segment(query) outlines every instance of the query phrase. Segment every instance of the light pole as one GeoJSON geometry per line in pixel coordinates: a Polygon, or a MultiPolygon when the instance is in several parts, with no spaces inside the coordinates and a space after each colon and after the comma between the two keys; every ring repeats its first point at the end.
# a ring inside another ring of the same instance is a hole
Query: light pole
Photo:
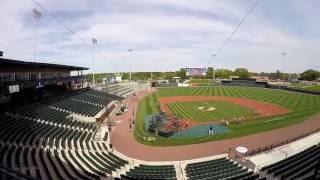
{"type": "Polygon", "coordinates": [[[94,70],[95,66],[95,56],[94,58],[95,52],[95,46],[97,43],[97,39],[93,38],[92,39],[93,50],[92,59],[93,66],[92,69],[92,78],[93,86],[95,86],[95,68],[94,70]]]}
{"type": "Polygon", "coordinates": [[[35,63],[36,60],[36,47],[37,31],[37,27],[38,21],[41,17],[41,12],[37,9],[34,8],[32,11],[33,16],[35,20],[34,35],[34,39],[33,54],[33,59],[35,63]]]}
{"type": "Polygon", "coordinates": [[[215,75],[214,64],[214,59],[216,55],[217,54],[213,54],[212,57],[212,73],[213,73],[212,77],[214,79],[212,79],[214,83],[215,79],[215,75]]]}
{"type": "Polygon", "coordinates": [[[285,56],[288,54],[284,52],[281,53],[281,54],[283,57],[283,84],[285,84],[285,56]]]}
{"type": "Polygon", "coordinates": [[[132,49],[128,49],[129,55],[129,79],[130,83],[132,79],[131,80],[132,76],[131,78],[132,69],[132,65],[130,56],[132,51],[134,50],[132,49]]]}

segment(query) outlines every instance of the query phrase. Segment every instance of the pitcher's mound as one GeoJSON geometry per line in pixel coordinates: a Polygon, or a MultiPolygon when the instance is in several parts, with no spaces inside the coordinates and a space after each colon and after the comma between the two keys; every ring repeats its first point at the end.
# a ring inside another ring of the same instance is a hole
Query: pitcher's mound
{"type": "Polygon", "coordinates": [[[208,112],[216,110],[216,108],[212,107],[207,107],[201,106],[203,107],[199,107],[197,108],[201,111],[205,111],[208,112]]]}

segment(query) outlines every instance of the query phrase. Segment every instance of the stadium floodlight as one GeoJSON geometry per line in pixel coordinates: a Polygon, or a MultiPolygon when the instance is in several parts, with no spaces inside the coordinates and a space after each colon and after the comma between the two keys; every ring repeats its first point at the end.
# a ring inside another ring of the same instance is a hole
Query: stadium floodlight
{"type": "Polygon", "coordinates": [[[288,54],[284,52],[281,53],[281,54],[283,57],[283,84],[285,84],[285,56],[288,54]]]}
{"type": "Polygon", "coordinates": [[[97,43],[97,39],[93,38],[92,39],[93,50],[92,59],[93,64],[92,71],[92,82],[94,87],[95,85],[95,68],[94,70],[95,66],[95,57],[94,59],[95,51],[95,46],[97,43]]]}
{"type": "Polygon", "coordinates": [[[33,16],[35,20],[34,36],[34,40],[33,55],[33,59],[35,63],[36,60],[36,45],[37,33],[37,29],[38,21],[41,17],[42,16],[40,11],[39,10],[34,8],[32,11],[33,16]]]}
{"type": "Polygon", "coordinates": [[[213,76],[212,75],[213,81],[214,83],[215,80],[215,76],[214,63],[214,59],[216,56],[216,54],[212,54],[212,70],[213,76]]]}
{"type": "Polygon", "coordinates": [[[130,55],[133,50],[134,49],[128,49],[129,55],[129,80],[131,83],[132,78],[131,80],[132,66],[130,55]]]}

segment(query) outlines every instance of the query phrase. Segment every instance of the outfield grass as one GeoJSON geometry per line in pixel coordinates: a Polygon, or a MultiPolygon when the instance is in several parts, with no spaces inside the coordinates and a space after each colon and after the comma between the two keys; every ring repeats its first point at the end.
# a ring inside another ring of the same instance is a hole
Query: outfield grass
{"type": "Polygon", "coordinates": [[[305,89],[315,91],[320,91],[320,85],[312,85],[314,86],[310,86],[303,88],[305,89]]]}
{"type": "Polygon", "coordinates": [[[291,86],[288,86],[292,88],[302,89],[314,91],[320,91],[320,85],[309,85],[297,83],[298,84],[291,84],[291,86]]]}
{"type": "Polygon", "coordinates": [[[270,130],[287,126],[301,122],[313,115],[320,112],[320,96],[298,93],[281,90],[246,87],[233,87],[222,86],[218,87],[195,87],[159,88],[159,91],[139,102],[135,130],[134,134],[137,140],[142,143],[151,145],[162,146],[178,145],[198,143],[231,138],[243,136],[256,133],[270,130]],[[220,96],[243,97],[277,104],[285,107],[291,110],[291,113],[281,116],[257,119],[254,121],[249,121],[242,125],[232,125],[228,127],[232,130],[228,133],[214,136],[206,136],[199,138],[176,139],[157,137],[157,141],[151,142],[142,141],[142,136],[153,136],[147,132],[144,127],[144,117],[149,114],[150,115],[159,111],[159,106],[157,101],[157,97],[184,96],[193,96],[191,95],[212,96],[220,96]]]}
{"type": "Polygon", "coordinates": [[[246,117],[254,115],[253,114],[253,112],[249,109],[236,104],[231,103],[222,101],[210,101],[206,102],[184,102],[172,103],[168,104],[169,107],[172,113],[181,115],[184,119],[188,119],[192,120],[196,122],[204,122],[209,121],[220,120],[224,118],[227,119],[231,119],[234,117],[238,117],[242,116],[246,117]],[[206,106],[207,102],[209,107],[213,107],[217,109],[211,112],[207,112],[199,110],[198,108],[202,106],[206,106]]]}

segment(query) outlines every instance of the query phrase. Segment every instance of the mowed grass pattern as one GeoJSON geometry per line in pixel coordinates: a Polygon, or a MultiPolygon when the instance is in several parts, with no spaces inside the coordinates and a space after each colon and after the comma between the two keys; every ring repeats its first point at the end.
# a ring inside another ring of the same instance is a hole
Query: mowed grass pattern
{"type": "Polygon", "coordinates": [[[136,139],[140,142],[144,144],[160,146],[180,145],[198,143],[226,139],[248,135],[271,130],[284,127],[305,121],[308,118],[320,112],[320,96],[306,94],[281,90],[261,88],[245,87],[219,86],[212,86],[210,87],[187,87],[165,88],[158,88],[157,92],[140,101],[139,103],[134,134],[136,139]],[[144,126],[144,116],[154,114],[159,111],[159,103],[157,99],[162,97],[181,96],[224,96],[248,98],[280,105],[291,110],[288,114],[276,117],[259,118],[253,121],[248,121],[241,125],[229,125],[230,132],[225,134],[210,136],[206,136],[199,138],[171,139],[160,137],[158,136],[156,141],[150,141],[150,142],[142,140],[142,137],[149,136],[153,136],[153,134],[148,133],[144,126]]]}
{"type": "Polygon", "coordinates": [[[314,86],[309,86],[304,89],[315,91],[320,91],[320,85],[312,85],[314,86]]]}
{"type": "Polygon", "coordinates": [[[236,104],[231,103],[222,101],[210,101],[206,102],[182,102],[172,103],[168,104],[169,107],[172,112],[172,113],[181,115],[184,119],[187,119],[192,120],[198,122],[205,122],[209,121],[220,120],[224,118],[227,120],[231,119],[234,117],[239,117],[241,116],[248,117],[253,115],[253,112],[249,109],[236,104]],[[217,108],[213,111],[209,112],[202,111],[198,109],[199,107],[204,106],[208,103],[208,107],[212,107],[217,108]]]}
{"type": "Polygon", "coordinates": [[[192,88],[188,87],[174,88],[160,88],[157,94],[159,97],[182,96],[194,96],[198,95],[205,96],[226,96],[247,98],[273,103],[283,106],[292,110],[297,110],[295,111],[303,110],[301,111],[308,110],[313,110],[317,109],[320,110],[320,96],[306,94],[286,91],[282,90],[268,89],[264,88],[242,87],[219,86],[217,87],[196,87],[192,88]]]}

